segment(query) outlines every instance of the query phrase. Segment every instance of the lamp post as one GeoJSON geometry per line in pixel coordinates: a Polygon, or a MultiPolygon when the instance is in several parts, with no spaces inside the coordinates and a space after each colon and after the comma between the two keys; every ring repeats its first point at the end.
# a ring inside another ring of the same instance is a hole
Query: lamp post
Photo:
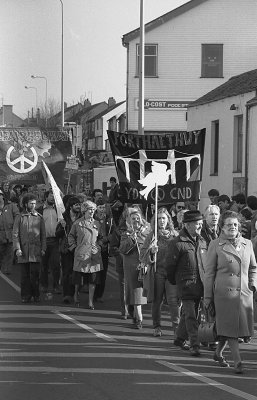
{"type": "Polygon", "coordinates": [[[34,89],[35,90],[36,98],[36,114],[37,112],[37,88],[36,87],[26,86],[25,85],[25,89],[34,89]]]}
{"type": "Polygon", "coordinates": [[[64,68],[63,63],[64,43],[63,21],[63,1],[61,0],[59,0],[61,4],[61,124],[62,130],[64,127],[64,99],[63,88],[64,84],[63,79],[63,72],[64,68]]]}
{"type": "Polygon", "coordinates": [[[43,76],[39,76],[31,75],[31,78],[36,79],[44,79],[45,81],[45,94],[46,92],[45,97],[46,95],[45,100],[45,127],[47,127],[47,78],[43,76]]]}

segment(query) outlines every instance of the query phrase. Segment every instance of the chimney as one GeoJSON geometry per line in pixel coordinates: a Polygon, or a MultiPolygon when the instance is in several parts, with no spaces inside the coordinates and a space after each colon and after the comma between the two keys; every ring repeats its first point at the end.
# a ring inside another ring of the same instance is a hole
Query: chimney
{"type": "Polygon", "coordinates": [[[84,107],[86,108],[91,106],[91,103],[88,98],[84,101],[84,107]]]}
{"type": "Polygon", "coordinates": [[[116,104],[116,100],[112,97],[109,97],[108,102],[108,108],[114,106],[116,104]]]}
{"type": "Polygon", "coordinates": [[[67,108],[67,102],[64,102],[64,110],[68,109],[67,108]]]}

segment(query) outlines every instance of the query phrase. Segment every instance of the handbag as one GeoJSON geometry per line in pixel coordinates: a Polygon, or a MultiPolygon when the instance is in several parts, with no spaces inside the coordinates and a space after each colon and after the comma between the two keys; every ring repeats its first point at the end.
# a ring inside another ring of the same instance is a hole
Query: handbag
{"type": "Polygon", "coordinates": [[[142,283],[145,275],[147,274],[148,265],[144,263],[140,262],[137,267],[138,275],[138,281],[142,283]]]}
{"type": "Polygon", "coordinates": [[[212,317],[212,321],[211,318],[210,314],[207,309],[201,316],[201,320],[198,329],[198,336],[199,342],[204,343],[209,343],[216,342],[217,340],[216,322],[212,317]]]}

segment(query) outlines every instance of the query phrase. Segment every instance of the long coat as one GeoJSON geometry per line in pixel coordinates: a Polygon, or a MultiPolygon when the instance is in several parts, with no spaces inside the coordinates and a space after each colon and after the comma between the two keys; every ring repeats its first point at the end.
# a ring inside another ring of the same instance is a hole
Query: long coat
{"type": "Polygon", "coordinates": [[[217,334],[223,336],[236,338],[249,336],[253,336],[253,293],[248,287],[249,283],[252,286],[257,287],[257,277],[256,262],[251,241],[241,237],[239,242],[238,251],[223,234],[221,237],[212,241],[209,246],[205,267],[204,284],[204,297],[214,299],[216,314],[217,334]]]}
{"type": "Polygon", "coordinates": [[[17,261],[19,263],[36,263],[40,262],[42,256],[41,251],[46,251],[46,241],[45,224],[43,219],[41,215],[37,212],[30,213],[25,211],[18,215],[16,217],[13,228],[13,248],[15,253],[18,249],[22,251],[22,256],[18,256],[17,261]]]}
{"type": "Polygon", "coordinates": [[[68,238],[69,250],[72,251],[75,249],[73,270],[76,271],[86,273],[92,273],[100,271],[102,267],[101,248],[99,244],[99,226],[98,222],[93,219],[92,221],[88,221],[83,217],[74,222],[69,233],[68,238]],[[92,245],[96,245],[99,251],[95,254],[92,253],[92,245]]]}
{"type": "Polygon", "coordinates": [[[147,298],[143,296],[143,289],[141,284],[138,280],[138,274],[137,267],[139,263],[139,251],[143,244],[146,237],[149,232],[149,228],[150,227],[146,226],[141,228],[140,232],[137,235],[137,244],[131,236],[131,232],[127,231],[122,234],[121,239],[119,250],[122,255],[123,261],[125,284],[125,300],[126,304],[131,305],[141,305],[147,303],[147,298]]]}
{"type": "Polygon", "coordinates": [[[4,207],[0,216],[0,244],[7,243],[12,243],[12,233],[14,222],[15,219],[18,214],[19,216],[19,210],[16,204],[12,203],[7,203],[4,207]]]}

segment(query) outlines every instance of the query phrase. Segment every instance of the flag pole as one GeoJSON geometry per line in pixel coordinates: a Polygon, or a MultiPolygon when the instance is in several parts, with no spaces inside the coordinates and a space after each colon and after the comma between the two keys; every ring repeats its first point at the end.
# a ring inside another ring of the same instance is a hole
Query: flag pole
{"type": "Polygon", "coordinates": [[[140,0],[140,34],[139,57],[139,97],[138,120],[138,134],[140,135],[144,135],[144,84],[145,62],[145,38],[144,15],[144,0],[140,0]]]}
{"type": "MultiPolygon", "coordinates": [[[[158,221],[158,211],[157,213],[158,207],[158,185],[159,184],[155,183],[155,226],[154,237],[155,235],[154,245],[157,246],[157,233],[158,225],[157,227],[158,221]]],[[[154,259],[154,271],[156,271],[156,267],[157,255],[155,252],[154,259]]]]}

